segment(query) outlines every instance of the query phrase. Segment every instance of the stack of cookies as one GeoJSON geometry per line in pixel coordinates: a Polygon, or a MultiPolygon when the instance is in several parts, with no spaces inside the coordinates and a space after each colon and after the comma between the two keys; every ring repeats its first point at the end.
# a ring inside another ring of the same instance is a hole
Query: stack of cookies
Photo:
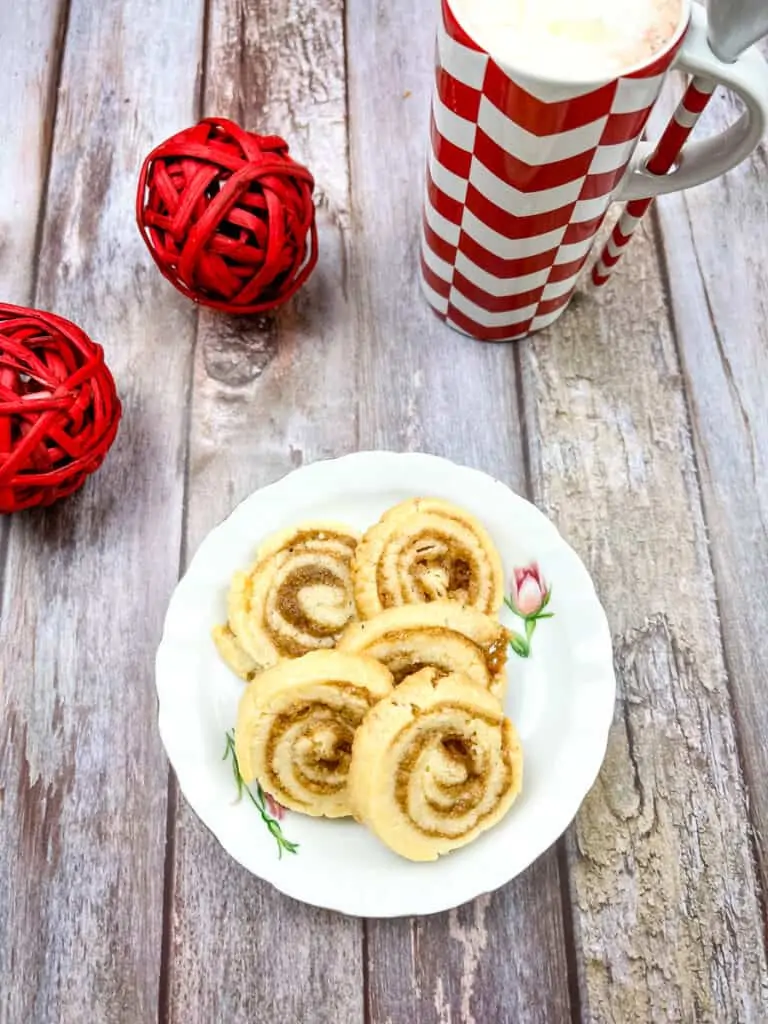
{"type": "Polygon", "coordinates": [[[236,752],[244,780],[255,781],[282,805],[313,816],[355,816],[396,852],[412,860],[430,860],[466,844],[500,820],[521,791],[523,754],[513,726],[502,711],[509,635],[497,618],[504,596],[504,576],[499,556],[485,528],[465,511],[438,499],[416,498],[392,507],[362,538],[354,530],[336,523],[310,523],[276,534],[261,545],[252,569],[234,576],[228,600],[228,623],[213,630],[221,657],[248,685],[241,699],[235,733],[236,752]]]}

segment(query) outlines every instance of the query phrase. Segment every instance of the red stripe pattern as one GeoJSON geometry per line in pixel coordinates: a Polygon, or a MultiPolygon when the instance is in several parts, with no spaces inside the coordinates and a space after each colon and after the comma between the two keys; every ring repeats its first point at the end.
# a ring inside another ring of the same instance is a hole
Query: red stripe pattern
{"type": "MultiPolygon", "coordinates": [[[[647,164],[647,170],[656,175],[665,175],[672,169],[696,123],[709,101],[716,86],[713,80],[694,77],[647,164]]],[[[654,201],[650,198],[630,201],[615,226],[611,236],[592,272],[593,283],[599,287],[608,281],[630,242],[638,225],[654,201]]]]}
{"type": "Polygon", "coordinates": [[[553,322],[567,305],[616,186],[620,182],[674,57],[672,52],[641,73],[593,89],[534,82],[518,77],[514,80],[464,33],[450,10],[448,0],[442,0],[443,16],[439,31],[422,236],[422,284],[429,303],[450,325],[483,340],[500,341],[522,337],[553,322]]]}

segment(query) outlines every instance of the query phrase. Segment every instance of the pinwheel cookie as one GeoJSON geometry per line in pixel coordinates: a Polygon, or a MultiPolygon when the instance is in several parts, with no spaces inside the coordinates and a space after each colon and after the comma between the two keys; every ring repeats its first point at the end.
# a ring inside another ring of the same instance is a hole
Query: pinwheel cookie
{"type": "Polygon", "coordinates": [[[231,584],[228,601],[228,624],[214,628],[213,636],[221,656],[237,674],[246,679],[286,657],[296,657],[313,650],[333,647],[342,630],[356,617],[350,564],[360,536],[347,527],[333,523],[309,523],[276,533],[260,546],[255,563],[249,571],[236,573],[231,584]]]}
{"type": "Polygon", "coordinates": [[[506,684],[505,668],[510,634],[497,620],[474,609],[464,607],[453,601],[436,601],[429,604],[414,605],[388,609],[372,619],[353,623],[345,631],[338,644],[340,650],[367,654],[381,661],[392,673],[396,684],[424,667],[433,667],[443,674],[461,673],[500,700],[503,696],[506,684]]]}
{"type": "Polygon", "coordinates": [[[335,651],[315,651],[296,659],[284,660],[259,676],[258,683],[249,686],[241,698],[235,730],[235,750],[244,782],[259,781],[263,789],[284,806],[312,816],[341,817],[351,813],[347,791],[347,779],[354,735],[367,712],[392,691],[392,676],[386,668],[372,658],[335,651]]]}
{"type": "Polygon", "coordinates": [[[445,501],[432,498],[417,498],[403,502],[386,512],[378,523],[369,529],[357,549],[353,563],[355,597],[361,618],[371,618],[386,608],[445,599],[452,599],[482,612],[496,614],[501,606],[504,594],[504,579],[500,558],[486,529],[469,513],[445,501]]]}
{"type": "Polygon", "coordinates": [[[355,735],[348,784],[350,801],[355,815],[395,852],[413,861],[429,861],[469,843],[504,818],[522,787],[522,749],[513,725],[490,694],[460,675],[439,676],[433,669],[425,669],[411,677],[370,711],[355,735]]]}

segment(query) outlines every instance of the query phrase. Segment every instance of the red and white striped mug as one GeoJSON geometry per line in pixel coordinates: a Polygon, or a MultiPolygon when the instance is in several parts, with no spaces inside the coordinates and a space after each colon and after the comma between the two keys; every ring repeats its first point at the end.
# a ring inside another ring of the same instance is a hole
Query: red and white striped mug
{"type": "Polygon", "coordinates": [[[608,81],[580,83],[536,76],[502,64],[467,35],[451,9],[450,0],[441,0],[441,5],[423,223],[421,272],[423,290],[430,305],[449,325],[482,341],[505,341],[521,338],[554,322],[566,308],[610,202],[652,196],[697,185],[722,174],[744,159],[758,145],[768,121],[768,66],[753,49],[731,65],[719,61],[707,44],[706,16],[699,6],[683,0],[680,26],[665,48],[643,65],[608,81]],[[675,171],[657,178],[643,169],[653,147],[639,139],[671,67],[712,79],[739,94],[747,107],[743,117],[719,136],[688,145],[675,171]]]}

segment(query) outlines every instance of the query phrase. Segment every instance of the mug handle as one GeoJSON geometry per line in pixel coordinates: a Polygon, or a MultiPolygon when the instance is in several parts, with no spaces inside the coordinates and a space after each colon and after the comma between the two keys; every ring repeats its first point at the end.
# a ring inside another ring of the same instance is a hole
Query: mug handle
{"type": "Polygon", "coordinates": [[[703,9],[694,4],[690,26],[673,66],[699,77],[705,77],[730,89],[740,96],[747,108],[741,118],[723,132],[709,139],[691,143],[685,147],[674,170],[665,175],[655,175],[647,170],[647,162],[656,148],[654,143],[643,142],[638,146],[615,198],[622,201],[649,198],[696,186],[722,175],[743,161],[758,145],[768,124],[768,65],[755,48],[750,48],[732,64],[724,63],[716,57],[709,46],[707,21],[703,9]]]}

